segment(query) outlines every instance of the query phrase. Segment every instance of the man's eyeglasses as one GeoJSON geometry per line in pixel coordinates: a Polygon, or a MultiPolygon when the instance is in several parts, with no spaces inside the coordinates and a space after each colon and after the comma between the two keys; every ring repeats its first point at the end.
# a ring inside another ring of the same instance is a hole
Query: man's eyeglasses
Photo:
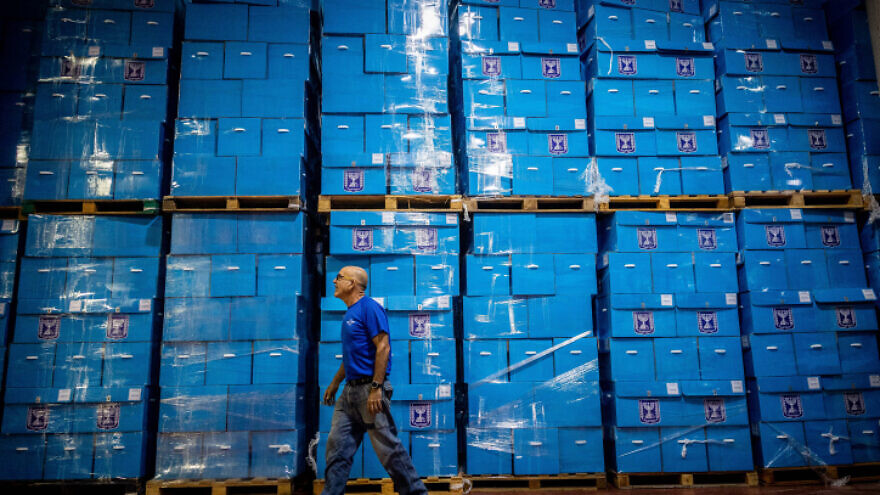
{"type": "Polygon", "coordinates": [[[356,283],[356,280],[340,275],[342,274],[337,274],[337,275],[334,280],[335,281],[344,280],[348,280],[356,283]]]}

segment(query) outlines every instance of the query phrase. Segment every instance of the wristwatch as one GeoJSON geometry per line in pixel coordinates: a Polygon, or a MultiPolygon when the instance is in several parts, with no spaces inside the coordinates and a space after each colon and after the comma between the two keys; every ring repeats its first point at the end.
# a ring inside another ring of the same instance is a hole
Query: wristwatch
{"type": "Polygon", "coordinates": [[[382,383],[376,382],[377,381],[372,381],[371,385],[371,389],[378,389],[382,387],[382,383]]]}

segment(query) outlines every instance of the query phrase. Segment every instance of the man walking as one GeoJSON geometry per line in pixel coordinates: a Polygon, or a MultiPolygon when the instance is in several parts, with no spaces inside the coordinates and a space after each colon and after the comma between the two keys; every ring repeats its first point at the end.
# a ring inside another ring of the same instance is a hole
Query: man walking
{"type": "Polygon", "coordinates": [[[346,266],[341,269],[334,280],[334,296],[345,302],[348,308],[343,318],[342,327],[343,362],[324,394],[323,401],[325,405],[335,405],[331,427],[326,448],[325,495],[344,494],[354,455],[361,443],[365,432],[369,434],[371,442],[378,458],[391,477],[396,491],[401,495],[427,495],[427,490],[415,470],[410,457],[398,438],[396,427],[390,412],[391,386],[387,379],[391,366],[391,353],[388,321],[384,308],[371,298],[365,296],[368,279],[366,271],[357,266],[346,266]],[[347,381],[338,401],[335,400],[338,388],[343,379],[347,381]]]}

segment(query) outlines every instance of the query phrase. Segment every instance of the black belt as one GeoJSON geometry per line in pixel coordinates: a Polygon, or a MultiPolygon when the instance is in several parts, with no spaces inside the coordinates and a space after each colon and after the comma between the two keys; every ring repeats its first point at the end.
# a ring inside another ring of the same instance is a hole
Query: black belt
{"type": "Polygon", "coordinates": [[[347,381],[348,384],[354,386],[362,385],[367,384],[371,384],[374,378],[370,377],[360,377],[362,378],[352,379],[347,381]]]}

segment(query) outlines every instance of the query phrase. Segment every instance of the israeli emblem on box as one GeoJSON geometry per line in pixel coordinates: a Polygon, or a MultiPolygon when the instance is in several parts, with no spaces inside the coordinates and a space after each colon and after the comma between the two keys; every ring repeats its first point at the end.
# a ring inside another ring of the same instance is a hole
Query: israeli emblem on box
{"type": "Polygon", "coordinates": [[[409,419],[411,427],[420,428],[428,428],[431,426],[432,416],[432,404],[429,402],[412,402],[410,405],[410,412],[409,419]]]}
{"type": "Polygon", "coordinates": [[[559,134],[548,134],[548,150],[551,155],[563,155],[568,153],[568,138],[567,134],[561,133],[559,134]]]}
{"type": "Polygon", "coordinates": [[[673,12],[677,12],[679,13],[683,12],[682,1],[683,0],[669,0],[669,10],[673,12]]]}
{"type": "Polygon", "coordinates": [[[840,239],[839,230],[837,226],[832,225],[830,226],[821,226],[822,241],[823,245],[827,247],[838,247],[840,244],[840,239]]]}
{"type": "Polygon", "coordinates": [[[432,251],[438,249],[438,232],[436,228],[419,228],[415,230],[416,236],[416,240],[417,248],[421,250],[427,250],[432,251]]]}
{"type": "Polygon", "coordinates": [[[770,143],[768,130],[765,128],[754,128],[750,130],[750,134],[752,143],[751,147],[754,149],[770,149],[770,143]]]}
{"type": "Polygon", "coordinates": [[[548,9],[552,9],[556,8],[556,0],[539,0],[539,6],[548,9]]]}
{"type": "Polygon", "coordinates": [[[717,234],[715,228],[697,228],[698,245],[700,249],[705,250],[713,250],[717,249],[717,234]]]}
{"type": "Polygon", "coordinates": [[[410,336],[418,338],[424,338],[429,336],[430,322],[430,315],[427,313],[414,313],[409,315],[409,332],[410,336]]]}
{"type": "Polygon", "coordinates": [[[60,316],[54,315],[41,315],[38,320],[38,329],[37,338],[43,340],[55,340],[59,338],[60,334],[60,323],[61,321],[60,316]]]}
{"type": "Polygon", "coordinates": [[[717,312],[713,311],[697,311],[698,327],[698,331],[703,334],[714,334],[718,332],[718,323],[717,312]]]}
{"type": "Polygon", "coordinates": [[[506,137],[505,133],[499,131],[497,132],[489,132],[486,134],[487,144],[487,148],[489,152],[502,153],[506,153],[506,137]]]}
{"type": "Polygon", "coordinates": [[[145,74],[146,66],[144,61],[134,61],[128,60],[125,62],[124,79],[127,81],[143,81],[145,78],[145,74]]]}
{"type": "Polygon", "coordinates": [[[678,147],[679,152],[686,153],[693,153],[697,151],[697,143],[696,136],[695,132],[676,132],[678,147]]]}
{"type": "Polygon", "coordinates": [[[80,66],[75,60],[68,58],[62,58],[60,64],[60,71],[59,73],[60,77],[68,77],[76,79],[80,77],[80,66]]]}
{"type": "Polygon", "coordinates": [[[482,59],[482,72],[484,76],[492,77],[496,77],[501,75],[501,61],[500,57],[496,56],[483,56],[482,59]]]}
{"type": "Polygon", "coordinates": [[[866,405],[862,393],[858,392],[848,392],[844,394],[846,413],[853,416],[864,415],[866,412],[866,405]]]}
{"type": "Polygon", "coordinates": [[[655,329],[654,320],[654,316],[652,311],[633,311],[633,328],[635,333],[641,335],[649,335],[654,333],[655,329]]]}
{"type": "Polygon", "coordinates": [[[775,307],[773,310],[774,325],[777,330],[793,330],[795,326],[793,319],[793,314],[790,307],[775,307]]]}
{"type": "Polygon", "coordinates": [[[50,413],[49,408],[44,406],[28,407],[26,422],[26,428],[31,431],[43,431],[48,429],[50,413]]]}
{"type": "Polygon", "coordinates": [[[800,394],[785,394],[780,397],[782,409],[782,414],[784,418],[794,419],[802,417],[804,413],[802,401],[800,394]]]}
{"type": "Polygon", "coordinates": [[[816,55],[808,54],[801,54],[800,59],[801,71],[805,74],[816,74],[818,71],[818,63],[816,55]]]}
{"type": "Polygon", "coordinates": [[[109,339],[124,339],[128,337],[129,333],[129,315],[121,314],[110,314],[108,318],[106,333],[106,337],[109,339]]]}
{"type": "Polygon", "coordinates": [[[747,71],[752,72],[763,72],[764,68],[763,63],[763,58],[761,53],[751,52],[745,52],[744,56],[745,62],[745,67],[747,71]]]}
{"type": "Polygon", "coordinates": [[[678,76],[683,77],[695,77],[695,61],[693,57],[676,57],[676,72],[678,76]]]}
{"type": "Polygon", "coordinates": [[[119,428],[120,414],[120,407],[118,403],[102,403],[97,406],[96,415],[96,425],[98,429],[109,430],[119,428]]]}
{"type": "Polygon", "coordinates": [[[618,72],[622,75],[637,75],[637,60],[636,56],[632,55],[618,55],[618,72]]]}
{"type": "Polygon", "coordinates": [[[357,251],[367,251],[373,249],[373,229],[369,228],[355,228],[352,232],[352,248],[357,251]]]}
{"type": "Polygon", "coordinates": [[[784,227],[783,225],[765,225],[766,242],[769,247],[782,247],[786,245],[786,239],[784,227]]]}
{"type": "Polygon", "coordinates": [[[134,6],[138,8],[148,9],[150,8],[154,8],[155,4],[155,0],[134,0],[134,6]]]}
{"type": "Polygon", "coordinates": [[[850,306],[836,307],[836,314],[837,326],[840,328],[853,328],[857,326],[856,314],[853,307],[850,306]]]}
{"type": "Polygon", "coordinates": [[[343,182],[343,190],[346,192],[359,192],[364,190],[364,169],[348,169],[344,171],[343,182]]]}
{"type": "Polygon", "coordinates": [[[640,249],[650,250],[658,248],[656,229],[652,227],[638,227],[637,232],[638,244],[640,249]]]}
{"type": "Polygon", "coordinates": [[[630,154],[636,152],[635,135],[634,133],[617,132],[619,133],[615,133],[616,149],[618,153],[626,154],[630,154]]]}
{"type": "Polygon", "coordinates": [[[548,78],[557,78],[561,77],[561,65],[560,58],[543,57],[541,58],[542,64],[542,73],[543,77],[548,78]]]}
{"type": "Polygon", "coordinates": [[[810,148],[816,150],[821,150],[827,148],[827,144],[826,133],[824,129],[809,129],[808,133],[810,148]]]}
{"type": "Polygon", "coordinates": [[[707,423],[722,423],[726,421],[726,407],[723,399],[704,399],[704,406],[705,418],[707,423]]]}
{"type": "Polygon", "coordinates": [[[642,424],[655,424],[660,422],[660,404],[658,399],[638,399],[639,415],[639,419],[642,424]]]}
{"type": "Polygon", "coordinates": [[[412,184],[414,192],[432,192],[433,188],[433,173],[430,168],[422,167],[418,167],[413,170],[412,175],[412,184]]]}
{"type": "Polygon", "coordinates": [[[624,4],[631,5],[635,5],[636,1],[637,0],[621,0],[621,3],[624,4]]]}

